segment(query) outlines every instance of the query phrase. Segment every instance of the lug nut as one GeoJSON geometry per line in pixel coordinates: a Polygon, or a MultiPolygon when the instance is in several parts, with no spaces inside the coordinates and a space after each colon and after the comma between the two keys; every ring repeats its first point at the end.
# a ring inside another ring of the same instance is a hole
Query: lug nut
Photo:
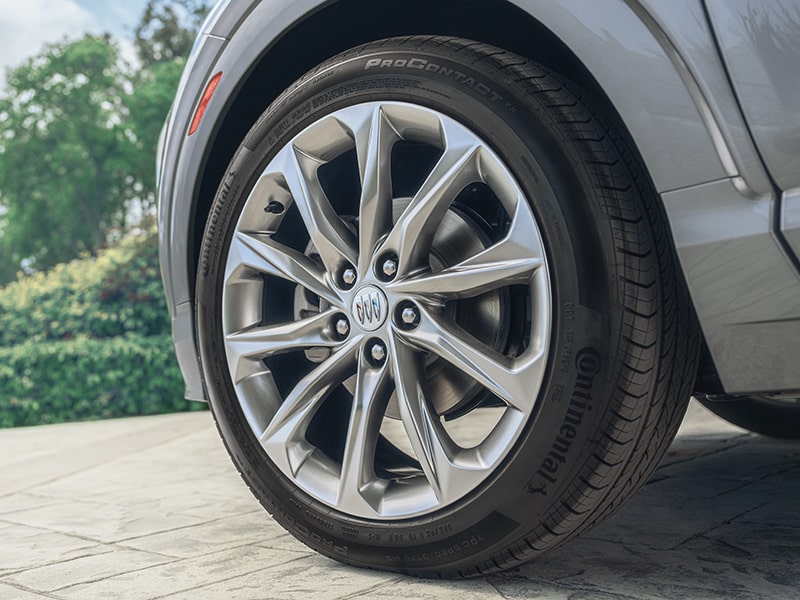
{"type": "Polygon", "coordinates": [[[398,266],[396,260],[390,258],[385,260],[382,266],[382,270],[384,275],[388,278],[392,278],[396,275],[398,266]]]}
{"type": "Polygon", "coordinates": [[[344,337],[348,335],[350,330],[349,322],[345,318],[341,318],[336,322],[335,327],[336,331],[340,336],[344,337]]]}
{"type": "Polygon", "coordinates": [[[347,286],[351,286],[355,283],[357,276],[355,270],[351,268],[348,268],[343,271],[342,276],[342,280],[347,286]]]}
{"type": "Polygon", "coordinates": [[[413,326],[417,324],[419,319],[419,316],[415,308],[410,306],[403,309],[401,315],[401,319],[404,324],[409,326],[413,326]]]}
{"type": "Polygon", "coordinates": [[[373,360],[377,363],[382,363],[386,357],[386,350],[384,345],[380,343],[374,343],[370,350],[370,355],[373,360]]]}
{"type": "Polygon", "coordinates": [[[406,306],[400,314],[400,319],[406,327],[410,329],[416,327],[419,323],[419,314],[416,308],[412,306],[406,306]]]}

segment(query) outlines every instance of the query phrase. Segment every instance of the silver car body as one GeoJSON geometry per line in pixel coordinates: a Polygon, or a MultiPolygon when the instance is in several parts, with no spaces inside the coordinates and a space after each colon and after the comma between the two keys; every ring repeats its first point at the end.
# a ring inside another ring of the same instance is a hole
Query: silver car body
{"type": "MultiPolygon", "coordinates": [[[[515,24],[568,49],[570,63],[585,72],[623,122],[662,198],[680,260],[723,391],[729,394],[793,392],[800,389],[800,109],[800,0],[499,0],[492,5],[521,18],[515,24]]],[[[197,354],[194,319],[194,280],[198,265],[198,242],[219,177],[255,116],[296,78],[337,51],[389,35],[445,33],[477,38],[481,29],[439,31],[443,17],[431,20],[430,13],[466,4],[478,12],[475,2],[382,3],[368,0],[224,0],[215,7],[203,27],[187,65],[162,141],[159,156],[159,213],[161,257],[175,343],[188,398],[205,400],[197,354]],[[189,127],[209,79],[221,71],[223,75],[197,132],[188,136],[189,127]],[[347,28],[344,17],[373,12],[382,28],[347,28]],[[400,16],[403,10],[418,10],[417,14],[400,16]]],[[[495,33],[487,42],[505,46],[495,33]]],[[[490,25],[495,32],[504,24],[495,22],[490,25]]]]}

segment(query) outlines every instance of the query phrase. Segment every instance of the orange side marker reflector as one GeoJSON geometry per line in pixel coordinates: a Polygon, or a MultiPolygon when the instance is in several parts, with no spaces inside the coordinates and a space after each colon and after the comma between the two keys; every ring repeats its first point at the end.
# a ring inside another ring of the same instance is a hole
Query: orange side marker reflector
{"type": "Polygon", "coordinates": [[[188,133],[189,136],[193,135],[199,127],[204,114],[222,76],[222,72],[219,72],[212,77],[207,86],[196,111],[188,133]]]}

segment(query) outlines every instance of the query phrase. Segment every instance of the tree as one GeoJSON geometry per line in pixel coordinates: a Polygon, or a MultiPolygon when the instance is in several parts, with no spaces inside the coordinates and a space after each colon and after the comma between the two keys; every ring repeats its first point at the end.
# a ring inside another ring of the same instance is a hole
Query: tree
{"type": "Polygon", "coordinates": [[[168,61],[155,63],[135,75],[132,95],[127,99],[130,115],[128,124],[135,137],[136,151],[131,158],[129,165],[130,174],[137,181],[137,190],[144,212],[152,211],[155,200],[155,160],[158,141],[161,129],[169,112],[185,63],[185,59],[178,58],[168,61]]]}
{"type": "Polygon", "coordinates": [[[176,59],[184,59],[188,56],[194,42],[198,29],[209,10],[207,3],[201,0],[149,0],[142,18],[135,30],[135,44],[139,60],[145,68],[156,63],[172,61],[176,59]]]}
{"type": "Polygon", "coordinates": [[[150,0],[135,31],[135,42],[141,65],[136,70],[122,65],[116,45],[106,36],[86,36],[80,40],[47,45],[41,53],[8,74],[6,92],[0,95],[0,257],[0,285],[13,279],[20,269],[43,270],[87,252],[94,254],[106,242],[109,229],[124,226],[133,206],[151,214],[155,200],[155,159],[157,142],[200,22],[208,11],[207,3],[197,0],[150,0]]]}
{"type": "Polygon", "coordinates": [[[150,0],[135,31],[135,43],[142,68],[133,76],[133,92],[128,102],[130,115],[130,127],[135,136],[137,150],[130,165],[131,172],[140,186],[140,199],[145,210],[151,209],[155,199],[155,174],[154,163],[159,135],[175,94],[185,63],[195,39],[196,32],[209,9],[205,2],[194,0],[150,0]]]}
{"type": "Polygon", "coordinates": [[[5,213],[0,215],[0,232],[4,259],[16,265],[24,264],[37,269],[45,269],[86,252],[94,253],[104,244],[107,227],[124,225],[127,201],[134,195],[135,182],[128,169],[135,148],[135,138],[126,125],[127,74],[121,69],[117,48],[108,36],[86,36],[79,40],[47,45],[42,52],[8,74],[6,91],[0,98],[0,199],[5,213]]]}
{"type": "Polygon", "coordinates": [[[13,253],[10,248],[6,246],[5,240],[3,234],[4,221],[3,219],[7,211],[3,202],[2,194],[0,194],[0,257],[4,257],[0,262],[0,287],[6,282],[13,281],[20,267],[11,260],[13,253]]]}

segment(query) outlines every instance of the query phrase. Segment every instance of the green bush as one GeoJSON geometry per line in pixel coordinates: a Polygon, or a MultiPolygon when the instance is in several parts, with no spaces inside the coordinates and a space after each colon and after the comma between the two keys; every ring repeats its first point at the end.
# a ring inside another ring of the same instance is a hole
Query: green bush
{"type": "Polygon", "coordinates": [[[161,413],[205,408],[203,404],[189,402],[183,399],[183,386],[169,336],[148,336],[127,335],[108,339],[76,338],[68,341],[48,342],[29,341],[7,348],[0,348],[0,427],[10,427],[161,413]]]}
{"type": "Polygon", "coordinates": [[[106,338],[132,333],[144,336],[168,334],[169,330],[169,319],[163,292],[158,263],[156,234],[154,230],[143,234],[124,238],[118,245],[100,252],[97,257],[87,257],[59,265],[48,271],[21,278],[0,289],[0,347],[7,347],[27,341],[67,340],[80,336],[106,338]]]}
{"type": "Polygon", "coordinates": [[[57,266],[46,272],[20,278],[0,289],[0,427],[9,427],[203,409],[205,405],[183,400],[183,385],[170,336],[169,320],[158,265],[156,233],[152,230],[140,235],[130,235],[114,247],[101,251],[97,257],[87,257],[57,266]]]}

